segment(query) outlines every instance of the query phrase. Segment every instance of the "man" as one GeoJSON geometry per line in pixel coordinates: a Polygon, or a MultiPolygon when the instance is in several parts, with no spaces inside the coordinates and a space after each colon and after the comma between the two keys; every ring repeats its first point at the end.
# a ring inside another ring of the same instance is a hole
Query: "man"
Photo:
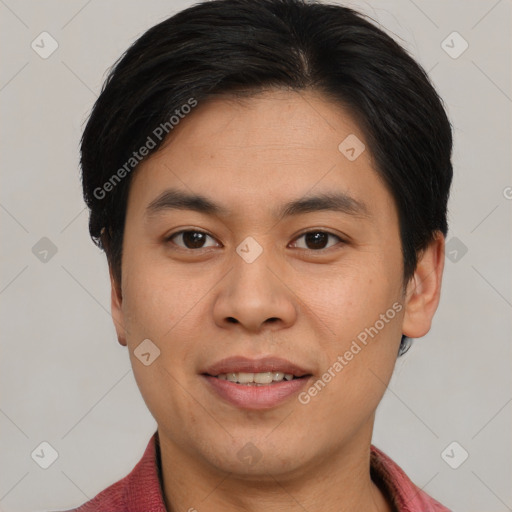
{"type": "Polygon", "coordinates": [[[81,144],[84,196],[90,210],[90,234],[107,255],[112,287],[112,313],[119,342],[128,348],[136,381],[158,427],[135,470],[76,511],[216,511],[247,510],[328,511],[444,511],[449,510],[419,489],[389,457],[371,444],[375,412],[393,372],[397,356],[407,349],[409,340],[426,335],[439,302],[447,228],[446,213],[452,174],[450,125],[440,99],[420,66],[392,39],[358,13],[339,5],[299,0],[217,0],[196,4],[150,29],[131,46],[111,72],[86,127],[81,144]]]}

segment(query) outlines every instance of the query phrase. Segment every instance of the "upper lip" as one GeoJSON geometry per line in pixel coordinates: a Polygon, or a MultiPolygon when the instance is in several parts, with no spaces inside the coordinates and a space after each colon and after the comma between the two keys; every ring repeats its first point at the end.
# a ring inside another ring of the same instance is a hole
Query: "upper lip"
{"type": "Polygon", "coordinates": [[[216,376],[222,374],[243,372],[248,373],[275,372],[281,372],[287,374],[291,374],[297,377],[301,377],[306,375],[310,375],[309,371],[285,359],[277,357],[265,357],[258,359],[252,359],[240,356],[233,356],[221,360],[206,368],[202,373],[212,376],[216,376]]]}

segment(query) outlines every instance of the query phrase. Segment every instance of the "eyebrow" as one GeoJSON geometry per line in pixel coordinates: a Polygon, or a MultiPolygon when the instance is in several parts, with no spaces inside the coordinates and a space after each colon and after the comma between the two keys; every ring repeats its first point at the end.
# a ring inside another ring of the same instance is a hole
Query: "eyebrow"
{"type": "MultiPolygon", "coordinates": [[[[281,206],[278,210],[273,212],[278,221],[291,216],[320,211],[334,211],[358,217],[371,217],[368,207],[362,202],[342,192],[331,192],[305,197],[287,202],[281,206]]],[[[232,214],[229,209],[200,194],[192,194],[176,189],[167,189],[153,200],[146,208],[145,215],[150,218],[169,210],[186,210],[195,211],[203,214],[222,217],[228,217],[232,214]]]]}

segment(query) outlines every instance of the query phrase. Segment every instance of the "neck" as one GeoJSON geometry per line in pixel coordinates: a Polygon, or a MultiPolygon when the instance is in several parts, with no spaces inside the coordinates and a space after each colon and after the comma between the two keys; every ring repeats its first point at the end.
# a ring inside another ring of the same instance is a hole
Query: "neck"
{"type": "Polygon", "coordinates": [[[392,508],[382,492],[372,480],[370,474],[370,449],[371,431],[369,436],[365,435],[327,456],[320,457],[303,468],[276,475],[263,471],[257,475],[239,475],[222,470],[191,454],[159,432],[164,500],[168,512],[187,511],[192,512],[237,511],[241,509],[251,512],[266,509],[274,511],[307,512],[352,512],[363,510],[370,512],[392,512],[392,508]]]}

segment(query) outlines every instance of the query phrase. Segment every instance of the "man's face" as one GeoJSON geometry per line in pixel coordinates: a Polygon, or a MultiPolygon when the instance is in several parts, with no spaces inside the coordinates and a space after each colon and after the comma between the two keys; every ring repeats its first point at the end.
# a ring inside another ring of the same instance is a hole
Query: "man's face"
{"type": "Polygon", "coordinates": [[[391,196],[375,170],[368,147],[357,156],[366,140],[354,120],[340,107],[311,92],[274,91],[260,94],[241,103],[220,98],[200,104],[173,131],[171,140],[163,149],[141,164],[134,175],[128,200],[122,264],[122,296],[112,302],[120,342],[127,343],[136,380],[147,405],[158,424],[162,446],[219,470],[248,475],[307,473],[330,458],[370,443],[374,413],[392,373],[403,329],[402,258],[397,211],[391,196]],[[268,357],[282,359],[288,363],[268,362],[255,368],[262,383],[270,374],[279,381],[284,373],[307,374],[301,378],[260,385],[235,383],[206,373],[250,373],[256,362],[268,357]],[[161,196],[170,189],[189,195],[200,195],[224,209],[214,214],[169,205],[161,196]],[[346,196],[337,209],[298,208],[280,217],[284,204],[326,194],[346,196]],[[137,357],[137,347],[148,338],[161,354],[148,366],[137,357]],[[246,365],[236,361],[230,366],[213,368],[219,361],[238,356],[249,359],[246,365]]]}

